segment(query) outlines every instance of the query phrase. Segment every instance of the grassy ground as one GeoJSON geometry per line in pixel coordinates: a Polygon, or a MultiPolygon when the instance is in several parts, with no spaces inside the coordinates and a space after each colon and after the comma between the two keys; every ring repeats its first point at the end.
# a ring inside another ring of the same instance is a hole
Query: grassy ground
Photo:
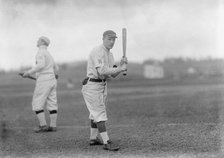
{"type": "Polygon", "coordinates": [[[3,157],[120,157],[161,157],[188,158],[197,157],[201,158],[222,157],[220,150],[221,140],[219,122],[223,104],[224,84],[199,84],[159,85],[153,86],[144,81],[144,84],[140,84],[135,81],[128,81],[127,86],[118,82],[113,83],[109,83],[108,100],[108,113],[109,121],[107,122],[109,135],[114,142],[119,143],[122,149],[117,152],[113,153],[102,150],[102,146],[92,147],[88,146],[89,132],[89,127],[88,112],[85,106],[81,93],[81,86],[77,85],[74,89],[68,89],[62,85],[59,85],[58,93],[59,109],[58,126],[59,130],[55,133],[35,134],[32,129],[37,125],[37,120],[31,110],[31,105],[32,94],[34,86],[32,81],[26,84],[1,85],[0,90],[1,133],[0,156],[3,157]]]}

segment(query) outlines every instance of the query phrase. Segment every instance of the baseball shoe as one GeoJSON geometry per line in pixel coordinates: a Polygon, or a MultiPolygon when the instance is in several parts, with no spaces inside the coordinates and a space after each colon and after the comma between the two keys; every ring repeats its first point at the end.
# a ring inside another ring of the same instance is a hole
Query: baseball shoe
{"type": "Polygon", "coordinates": [[[49,127],[46,125],[42,126],[40,126],[34,129],[34,132],[37,133],[48,132],[49,127]]]}
{"type": "Polygon", "coordinates": [[[113,151],[117,151],[121,148],[119,146],[114,144],[112,141],[108,140],[106,145],[105,143],[103,147],[104,150],[113,151]]]}
{"type": "Polygon", "coordinates": [[[56,132],[57,131],[57,127],[48,127],[48,132],[56,132]]]}
{"type": "Polygon", "coordinates": [[[103,145],[102,141],[97,137],[95,138],[97,139],[94,139],[90,140],[89,144],[90,146],[99,145],[103,145]]]}

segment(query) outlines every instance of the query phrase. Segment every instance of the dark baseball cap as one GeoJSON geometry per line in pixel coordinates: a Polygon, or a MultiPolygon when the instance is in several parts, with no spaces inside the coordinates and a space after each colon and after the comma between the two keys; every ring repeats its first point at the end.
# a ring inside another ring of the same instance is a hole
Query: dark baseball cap
{"type": "Polygon", "coordinates": [[[111,38],[117,38],[117,37],[115,32],[111,30],[108,30],[103,33],[103,37],[107,36],[111,38]]]}
{"type": "Polygon", "coordinates": [[[49,38],[48,38],[45,36],[41,36],[39,39],[45,42],[47,46],[51,43],[50,42],[49,38]]]}

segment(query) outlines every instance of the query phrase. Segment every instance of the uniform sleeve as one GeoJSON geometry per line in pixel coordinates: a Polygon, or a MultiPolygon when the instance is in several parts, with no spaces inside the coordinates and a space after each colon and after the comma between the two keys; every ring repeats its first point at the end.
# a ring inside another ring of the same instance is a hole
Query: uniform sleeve
{"type": "Polygon", "coordinates": [[[95,52],[92,52],[94,53],[90,53],[92,54],[91,57],[93,60],[95,68],[98,68],[103,66],[104,64],[103,55],[95,52]]]}
{"type": "Polygon", "coordinates": [[[100,75],[112,75],[117,73],[121,71],[120,68],[112,68],[111,66],[111,68],[105,63],[104,56],[103,52],[100,51],[96,49],[97,50],[94,50],[91,52],[90,59],[91,57],[94,64],[95,68],[99,74],[100,75]]]}
{"type": "Polygon", "coordinates": [[[111,52],[110,56],[109,60],[110,59],[109,63],[110,61],[110,67],[113,67],[115,64],[114,58],[112,53],[111,52]]]}
{"type": "MultiPolygon", "coordinates": [[[[106,64],[104,60],[101,59],[103,58],[99,59],[101,58],[96,59],[98,60],[98,65],[100,65],[96,67],[97,70],[100,75],[106,75],[110,76],[108,75],[113,75],[119,73],[121,71],[120,68],[116,68],[110,67],[106,64]]],[[[113,66],[114,62],[114,59],[111,60],[113,61],[109,61],[111,65],[112,64],[113,66]]]]}
{"type": "Polygon", "coordinates": [[[30,70],[29,71],[30,75],[31,74],[38,72],[44,68],[45,64],[45,58],[43,53],[38,53],[36,56],[36,65],[30,70]]]}
{"type": "Polygon", "coordinates": [[[105,65],[103,65],[103,66],[98,68],[97,71],[98,71],[100,75],[113,75],[121,72],[121,69],[119,67],[115,68],[111,68],[105,65]]]}
{"type": "Polygon", "coordinates": [[[59,70],[59,67],[54,61],[54,72],[56,75],[59,70]]]}

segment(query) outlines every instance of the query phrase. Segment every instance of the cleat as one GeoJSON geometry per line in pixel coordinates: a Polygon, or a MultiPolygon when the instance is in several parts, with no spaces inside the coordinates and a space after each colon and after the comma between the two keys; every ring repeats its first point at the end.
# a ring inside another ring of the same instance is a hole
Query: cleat
{"type": "Polygon", "coordinates": [[[97,139],[94,139],[90,140],[89,144],[90,146],[99,145],[103,145],[102,141],[97,137],[95,138],[97,139]]]}
{"type": "Polygon", "coordinates": [[[40,126],[35,129],[34,130],[35,134],[36,133],[48,132],[49,127],[46,125],[42,126],[40,126]]]}
{"type": "Polygon", "coordinates": [[[48,132],[56,132],[57,131],[57,127],[48,127],[48,132]]]}
{"type": "Polygon", "coordinates": [[[103,147],[104,150],[113,151],[117,151],[121,148],[118,146],[113,143],[111,142],[113,141],[108,140],[106,145],[105,143],[103,147]]]}

